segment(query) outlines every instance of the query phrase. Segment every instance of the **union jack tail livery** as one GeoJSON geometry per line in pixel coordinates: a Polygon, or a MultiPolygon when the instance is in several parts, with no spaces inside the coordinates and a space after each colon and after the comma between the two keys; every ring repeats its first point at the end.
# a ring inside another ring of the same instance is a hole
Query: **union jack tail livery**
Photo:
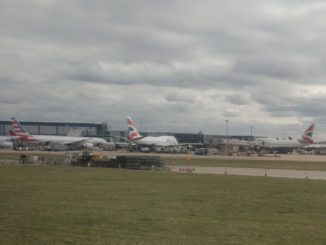
{"type": "Polygon", "coordinates": [[[300,142],[307,144],[312,144],[314,142],[312,138],[313,137],[313,133],[315,128],[315,123],[312,123],[304,133],[301,138],[300,142]]]}
{"type": "Polygon", "coordinates": [[[132,117],[127,117],[128,133],[128,139],[129,141],[133,141],[133,140],[142,138],[142,137],[139,133],[134,123],[131,118],[132,117]]]}

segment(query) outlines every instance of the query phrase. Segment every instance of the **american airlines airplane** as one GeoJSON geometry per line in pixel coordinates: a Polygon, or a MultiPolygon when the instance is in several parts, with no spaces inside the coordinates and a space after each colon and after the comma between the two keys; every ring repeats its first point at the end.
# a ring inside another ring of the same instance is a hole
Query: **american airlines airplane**
{"type": "Polygon", "coordinates": [[[305,131],[303,134],[300,139],[294,140],[290,138],[288,139],[284,139],[260,138],[255,140],[255,148],[259,151],[264,150],[262,149],[269,150],[281,153],[286,153],[298,148],[301,148],[308,145],[313,144],[313,138],[312,138],[315,126],[313,122],[305,131]]]}
{"type": "Polygon", "coordinates": [[[145,137],[140,135],[135,125],[135,124],[130,117],[127,117],[128,131],[128,140],[133,143],[142,146],[166,147],[173,146],[179,146],[179,144],[177,140],[174,136],[156,136],[158,137],[151,136],[147,136],[145,137]]]}
{"type": "Polygon", "coordinates": [[[93,137],[80,137],[66,136],[44,135],[33,135],[29,134],[23,126],[15,118],[11,118],[12,124],[12,129],[10,132],[10,136],[18,137],[21,142],[30,142],[48,146],[55,145],[62,145],[82,147],[89,149],[96,147],[106,147],[112,145],[104,139],[93,137]]]}

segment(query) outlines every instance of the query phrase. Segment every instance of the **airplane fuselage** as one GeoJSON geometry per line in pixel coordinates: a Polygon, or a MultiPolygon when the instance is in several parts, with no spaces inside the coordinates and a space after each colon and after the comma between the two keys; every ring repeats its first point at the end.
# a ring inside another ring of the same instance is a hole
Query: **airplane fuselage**
{"type": "Polygon", "coordinates": [[[170,146],[177,146],[178,144],[178,142],[175,137],[171,136],[160,136],[156,137],[152,136],[142,137],[144,138],[134,139],[133,141],[134,143],[143,146],[161,146],[165,147],[170,146]]]}
{"type": "Polygon", "coordinates": [[[22,141],[26,141],[33,142],[40,144],[56,144],[61,145],[76,144],[85,142],[88,143],[95,145],[105,145],[109,143],[105,140],[100,138],[90,137],[80,137],[66,136],[46,135],[29,135],[27,136],[22,138],[22,141]]]}
{"type": "Polygon", "coordinates": [[[286,140],[274,139],[266,138],[264,139],[257,139],[256,141],[256,145],[262,147],[263,149],[267,149],[275,151],[280,153],[284,153],[289,152],[295,149],[303,147],[309,144],[301,142],[298,140],[286,140]]]}

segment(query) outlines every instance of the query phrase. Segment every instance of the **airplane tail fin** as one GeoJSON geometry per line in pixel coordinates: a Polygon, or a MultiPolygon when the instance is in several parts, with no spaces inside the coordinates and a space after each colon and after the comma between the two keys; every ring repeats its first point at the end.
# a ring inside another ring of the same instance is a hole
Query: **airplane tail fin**
{"type": "Polygon", "coordinates": [[[302,134],[301,141],[302,143],[311,144],[314,142],[312,136],[313,138],[313,134],[315,127],[315,123],[311,123],[311,124],[306,130],[303,135],[302,134]]]}
{"type": "Polygon", "coordinates": [[[10,130],[10,135],[13,136],[28,136],[30,135],[28,131],[22,126],[20,122],[15,119],[17,118],[11,117],[12,125],[12,130],[10,130]]]}
{"type": "Polygon", "coordinates": [[[139,133],[134,123],[131,118],[131,117],[128,116],[127,118],[128,132],[128,140],[133,141],[135,139],[143,137],[139,134],[139,133]]]}

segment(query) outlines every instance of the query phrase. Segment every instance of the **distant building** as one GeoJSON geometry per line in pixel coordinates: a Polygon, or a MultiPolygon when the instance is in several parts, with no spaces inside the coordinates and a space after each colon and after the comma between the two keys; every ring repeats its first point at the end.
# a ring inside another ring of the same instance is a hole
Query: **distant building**
{"type": "MultiPolygon", "coordinates": [[[[82,129],[82,136],[95,136],[103,134],[103,124],[85,123],[76,123],[54,122],[26,122],[22,121],[21,123],[26,129],[30,134],[41,135],[66,135],[72,129],[82,129]]],[[[11,121],[0,121],[0,135],[9,135],[9,131],[11,130],[11,121]]]]}

